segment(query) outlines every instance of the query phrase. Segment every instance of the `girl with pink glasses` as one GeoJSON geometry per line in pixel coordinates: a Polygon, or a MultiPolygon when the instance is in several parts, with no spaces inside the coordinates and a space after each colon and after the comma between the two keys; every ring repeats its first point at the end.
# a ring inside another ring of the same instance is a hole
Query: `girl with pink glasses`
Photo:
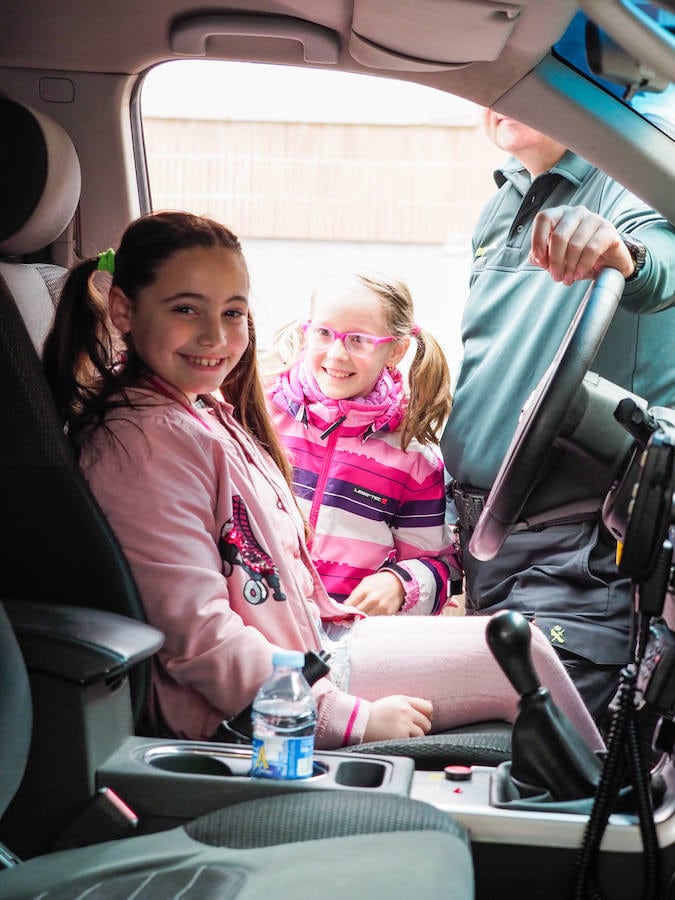
{"type": "Polygon", "coordinates": [[[278,347],[295,343],[300,352],[287,370],[276,377],[268,391],[270,414],[293,465],[294,489],[311,528],[311,556],[331,597],[370,615],[437,615],[453,601],[453,593],[461,593],[461,574],[451,531],[445,522],[445,492],[442,462],[436,438],[451,408],[448,362],[435,338],[416,324],[411,293],[402,282],[358,274],[326,280],[313,294],[310,320],[281,334],[278,347]],[[399,365],[414,340],[416,350],[409,368],[406,389],[399,365]]]}

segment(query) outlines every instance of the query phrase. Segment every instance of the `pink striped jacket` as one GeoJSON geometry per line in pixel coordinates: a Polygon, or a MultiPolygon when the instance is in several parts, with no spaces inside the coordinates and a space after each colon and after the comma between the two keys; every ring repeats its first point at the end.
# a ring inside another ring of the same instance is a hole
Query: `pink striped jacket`
{"type": "Polygon", "coordinates": [[[445,522],[445,496],[442,458],[437,448],[425,447],[413,439],[405,453],[400,447],[400,426],[407,401],[400,372],[384,370],[371,395],[354,400],[332,401],[324,396],[302,362],[276,378],[267,389],[269,410],[294,467],[294,490],[314,532],[310,552],[326,589],[335,600],[343,601],[365,576],[386,567],[400,579],[405,591],[402,613],[439,615],[462,578],[451,531],[445,522]]]}

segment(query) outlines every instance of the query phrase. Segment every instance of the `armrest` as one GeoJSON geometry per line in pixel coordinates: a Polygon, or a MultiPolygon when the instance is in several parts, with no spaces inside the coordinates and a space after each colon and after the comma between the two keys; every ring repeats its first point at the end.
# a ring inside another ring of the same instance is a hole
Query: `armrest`
{"type": "Polygon", "coordinates": [[[154,654],[163,645],[164,637],[160,631],[149,625],[114,613],[85,607],[60,606],[22,601],[4,600],[4,606],[25,659],[28,670],[56,676],[75,683],[85,685],[119,676],[144,659],[154,654]]]}

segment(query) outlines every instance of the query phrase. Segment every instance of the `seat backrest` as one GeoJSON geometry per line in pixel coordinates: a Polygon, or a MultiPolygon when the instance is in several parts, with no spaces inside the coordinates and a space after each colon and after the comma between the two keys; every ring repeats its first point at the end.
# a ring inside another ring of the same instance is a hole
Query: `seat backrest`
{"type": "Polygon", "coordinates": [[[32,707],[31,694],[26,670],[22,656],[11,627],[1,603],[0,604],[0,732],[3,741],[2,756],[2,764],[0,768],[0,820],[19,787],[27,763],[32,729],[32,707]]]}
{"type": "MultiPolygon", "coordinates": [[[[122,549],[77,467],[48,387],[38,354],[52,318],[55,292],[66,271],[56,266],[22,262],[25,253],[37,256],[67,228],[79,200],[79,164],[75,150],[65,131],[45,117],[0,96],[0,131],[3,135],[2,164],[13,188],[0,213],[0,287],[0,418],[4,423],[0,440],[0,536],[3,562],[0,568],[0,597],[100,608],[141,620],[145,618],[137,589],[122,549]]],[[[140,712],[147,671],[136,676],[132,690],[135,712],[140,712]]]]}

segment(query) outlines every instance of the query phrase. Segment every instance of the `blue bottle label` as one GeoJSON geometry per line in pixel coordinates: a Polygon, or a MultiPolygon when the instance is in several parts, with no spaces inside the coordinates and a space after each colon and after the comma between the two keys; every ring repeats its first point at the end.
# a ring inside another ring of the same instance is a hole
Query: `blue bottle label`
{"type": "Polygon", "coordinates": [[[313,769],[314,735],[298,737],[287,737],[271,736],[263,738],[254,737],[252,747],[252,762],[251,775],[255,777],[262,777],[278,779],[301,779],[311,777],[313,769]]]}

